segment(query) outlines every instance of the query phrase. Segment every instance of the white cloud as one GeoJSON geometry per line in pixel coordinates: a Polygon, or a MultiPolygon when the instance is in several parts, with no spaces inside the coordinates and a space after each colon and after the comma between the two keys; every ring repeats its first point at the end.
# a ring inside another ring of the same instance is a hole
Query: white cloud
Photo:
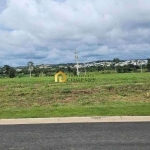
{"type": "Polygon", "coordinates": [[[140,58],[150,57],[149,49],[150,35],[150,1],[148,0],[106,0],[88,0],[84,1],[78,0],[63,0],[65,1],[55,0],[7,0],[7,6],[0,14],[0,65],[3,65],[8,62],[7,58],[9,58],[9,63],[19,65],[25,65],[30,59],[37,63],[57,63],[74,62],[73,50],[77,50],[79,53],[79,57],[82,61],[104,59],[112,59],[115,57],[119,57],[123,59],[129,59],[133,57],[140,58]]]}

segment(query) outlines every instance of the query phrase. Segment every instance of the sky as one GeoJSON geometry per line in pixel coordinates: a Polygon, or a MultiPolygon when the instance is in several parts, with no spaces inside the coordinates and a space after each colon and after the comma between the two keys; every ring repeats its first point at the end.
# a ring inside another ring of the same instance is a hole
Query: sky
{"type": "Polygon", "coordinates": [[[47,64],[70,63],[74,63],[75,61],[74,52],[77,51],[79,58],[79,62],[86,62],[100,60],[111,60],[114,58],[118,58],[126,60],[133,59],[145,59],[150,58],[150,0],[0,0],[0,66],[6,65],[15,66],[22,66],[27,65],[27,62],[31,61],[35,64],[47,64]]]}

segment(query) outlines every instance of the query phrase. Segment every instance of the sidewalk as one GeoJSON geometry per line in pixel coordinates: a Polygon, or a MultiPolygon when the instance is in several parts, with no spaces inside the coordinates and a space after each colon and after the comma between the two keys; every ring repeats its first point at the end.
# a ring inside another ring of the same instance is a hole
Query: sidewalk
{"type": "Polygon", "coordinates": [[[11,125],[28,124],[49,124],[56,123],[90,123],[107,122],[150,122],[150,116],[105,116],[97,116],[93,117],[66,117],[50,118],[33,118],[17,119],[0,119],[0,125],[11,125]]]}

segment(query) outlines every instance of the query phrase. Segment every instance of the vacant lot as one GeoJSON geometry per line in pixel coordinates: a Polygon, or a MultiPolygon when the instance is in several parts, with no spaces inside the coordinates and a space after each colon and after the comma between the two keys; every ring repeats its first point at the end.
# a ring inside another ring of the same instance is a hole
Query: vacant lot
{"type": "Polygon", "coordinates": [[[110,115],[150,115],[150,73],[130,73],[128,74],[99,74],[95,75],[96,80],[92,82],[78,82],[56,83],[54,81],[54,77],[36,77],[28,78],[0,79],[0,118],[9,118],[32,117],[43,117],[66,116],[77,116],[110,115]]]}

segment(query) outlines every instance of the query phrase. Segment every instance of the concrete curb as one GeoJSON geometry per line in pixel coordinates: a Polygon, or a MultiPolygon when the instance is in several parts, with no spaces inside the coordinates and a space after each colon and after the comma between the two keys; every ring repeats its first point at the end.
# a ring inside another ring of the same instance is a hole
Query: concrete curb
{"type": "Polygon", "coordinates": [[[0,125],[11,125],[28,124],[44,124],[61,123],[89,123],[112,122],[150,122],[150,116],[105,116],[97,116],[93,117],[67,117],[51,118],[33,118],[17,119],[0,119],[0,125]]]}

